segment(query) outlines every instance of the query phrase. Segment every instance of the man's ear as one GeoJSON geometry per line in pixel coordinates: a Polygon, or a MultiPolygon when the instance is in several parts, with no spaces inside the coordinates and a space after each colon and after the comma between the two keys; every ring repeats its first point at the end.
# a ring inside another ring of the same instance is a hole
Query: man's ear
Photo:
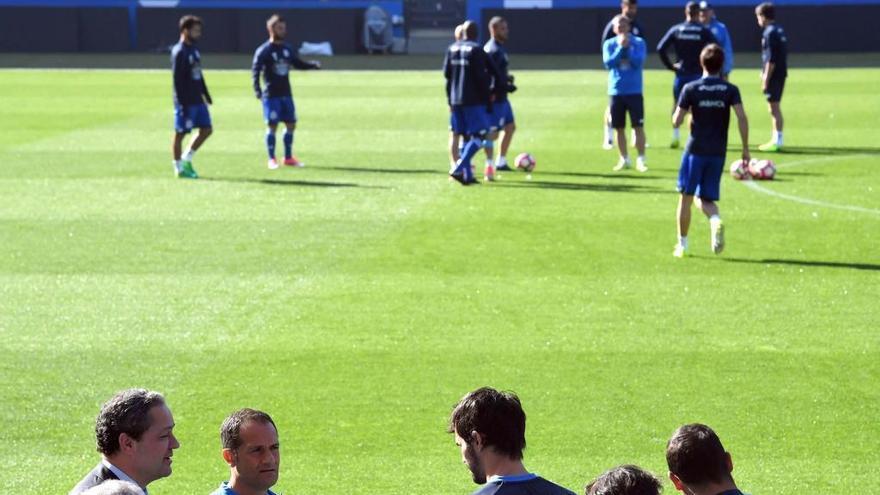
{"type": "Polygon", "coordinates": [[[226,463],[231,467],[235,467],[235,456],[232,450],[227,448],[223,448],[221,452],[223,458],[226,463]]]}
{"type": "Polygon", "coordinates": [[[120,452],[124,454],[128,454],[132,452],[135,448],[136,442],[133,438],[126,433],[120,433],[118,439],[119,446],[120,448],[120,452]]]}
{"type": "Polygon", "coordinates": [[[678,476],[671,472],[669,472],[669,478],[673,484],[676,489],[676,490],[684,492],[684,486],[682,482],[678,476]]]}
{"type": "Polygon", "coordinates": [[[725,452],[726,462],[727,467],[728,471],[732,473],[734,466],[731,455],[727,452],[725,452]]]}
{"type": "Polygon", "coordinates": [[[482,450],[485,446],[484,439],[483,435],[475,430],[470,431],[470,444],[477,450],[482,450]]]}

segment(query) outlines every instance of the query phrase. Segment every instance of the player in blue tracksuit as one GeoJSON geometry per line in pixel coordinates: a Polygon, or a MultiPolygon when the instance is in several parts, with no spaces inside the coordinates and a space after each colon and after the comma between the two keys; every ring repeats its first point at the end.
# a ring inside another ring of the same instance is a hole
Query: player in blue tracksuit
{"type": "Polygon", "coordinates": [[[478,33],[477,25],[472,21],[466,21],[462,26],[464,39],[453,43],[447,50],[444,62],[444,74],[446,81],[446,94],[451,116],[450,123],[453,133],[460,135],[465,144],[460,156],[449,176],[464,185],[477,183],[471,168],[471,160],[479,150],[490,128],[489,115],[492,111],[491,104],[492,99],[491,88],[493,77],[498,77],[497,71],[485,51],[476,41],[478,33]]]}
{"type": "Polygon", "coordinates": [[[717,43],[724,49],[725,59],[721,74],[723,79],[728,80],[734,64],[734,55],[731,37],[726,25],[718,20],[710,3],[705,0],[700,1],[700,22],[710,30],[715,38],[717,43]]]}
{"type": "Polygon", "coordinates": [[[763,28],[762,43],[762,89],[768,103],[773,125],[773,134],[770,142],[759,146],[760,151],[781,151],[783,144],[783,118],[780,105],[787,75],[787,37],[783,29],[775,21],[775,8],[772,3],[766,2],[759,5],[756,9],[756,15],[759,26],[763,28]]]}
{"type": "MultiPolygon", "coordinates": [[[[691,1],[686,4],[685,11],[686,21],[671,27],[658,44],[657,50],[663,65],[676,73],[673,86],[674,105],[678,101],[681,90],[686,83],[701,78],[700,56],[701,50],[710,43],[716,42],[710,30],[698,22],[700,9],[698,2],[691,1]]],[[[678,127],[674,126],[672,139],[670,147],[676,149],[679,145],[680,135],[678,127]]]]}
{"type": "Polygon", "coordinates": [[[526,417],[518,397],[511,392],[502,392],[486,386],[465,395],[454,408],[450,418],[448,432],[454,434],[455,442],[461,452],[463,460],[471,472],[473,481],[482,486],[472,495],[575,495],[571,491],[527,470],[522,461],[525,442],[526,417]]]}
{"type": "Polygon", "coordinates": [[[496,16],[489,21],[489,30],[492,38],[484,45],[484,49],[497,70],[499,77],[493,78],[492,87],[494,99],[490,116],[490,133],[484,141],[487,159],[485,171],[486,180],[494,180],[495,170],[511,170],[507,162],[506,157],[516,128],[513,110],[508,97],[509,93],[515,92],[514,77],[508,73],[509,62],[507,53],[503,45],[507,41],[509,32],[507,21],[501,17],[496,16]],[[497,160],[493,161],[494,142],[502,130],[503,135],[497,160]]]}
{"type": "Polygon", "coordinates": [[[188,15],[181,18],[179,22],[180,40],[171,50],[171,57],[173,80],[173,94],[175,117],[174,122],[175,132],[173,140],[173,162],[176,177],[196,179],[198,176],[192,165],[193,156],[212,132],[212,124],[208,107],[212,102],[202,73],[200,53],[196,45],[202,33],[203,23],[201,19],[195,16],[188,15]],[[182,144],[184,137],[195,128],[200,129],[190,143],[186,152],[182,154],[182,144]]]}
{"type": "MultiPolygon", "coordinates": [[[[622,0],[620,6],[622,15],[626,17],[629,22],[630,31],[631,35],[638,36],[647,42],[644,31],[638,22],[636,18],[638,10],[638,4],[637,0],[622,0]]],[[[609,150],[613,148],[613,129],[611,122],[610,107],[606,107],[603,119],[604,125],[603,149],[609,150]]],[[[614,30],[614,19],[612,18],[606,25],[602,34],[602,48],[606,41],[617,36],[614,30]]],[[[633,142],[636,141],[635,133],[633,133],[633,142]]]]}
{"type": "Polygon", "coordinates": [[[720,182],[725,163],[731,108],[736,114],[743,147],[742,160],[747,163],[750,159],[748,148],[748,125],[738,88],[720,77],[724,58],[723,48],[713,42],[702,50],[700,60],[703,70],[702,78],[687,84],[682,90],[673,119],[674,126],[680,126],[687,113],[691,113],[691,133],[683,154],[679,173],[678,188],[681,194],[677,210],[678,228],[678,241],[672,255],[683,258],[688,248],[688,233],[691,220],[691,206],[696,195],[700,198],[700,207],[710,222],[712,251],[719,255],[724,247],[724,233],[717,203],[720,197],[720,182]]]}
{"type": "Polygon", "coordinates": [[[609,71],[608,82],[609,106],[612,126],[616,130],[620,159],[614,170],[618,171],[631,166],[627,151],[626,128],[626,114],[629,113],[631,125],[636,136],[636,147],[638,152],[637,167],[638,172],[647,172],[645,153],[644,112],[642,70],[646,55],[646,45],[643,39],[629,32],[629,19],[621,14],[613,19],[614,29],[618,36],[605,41],[603,48],[603,62],[609,71]]]}
{"type": "Polygon", "coordinates": [[[254,55],[252,66],[253,87],[256,97],[262,101],[264,119],[267,125],[266,144],[269,159],[268,164],[269,169],[277,169],[279,165],[275,158],[276,132],[279,122],[283,122],[287,128],[283,137],[284,147],[284,166],[303,167],[305,165],[293,155],[293,144],[297,118],[289,78],[290,67],[303,70],[320,68],[320,63],[316,61],[307,62],[300,59],[294,49],[284,41],[286,34],[286,21],[276,13],[266,21],[270,39],[258,47],[254,55]],[[261,87],[261,79],[265,83],[265,87],[261,87]]]}

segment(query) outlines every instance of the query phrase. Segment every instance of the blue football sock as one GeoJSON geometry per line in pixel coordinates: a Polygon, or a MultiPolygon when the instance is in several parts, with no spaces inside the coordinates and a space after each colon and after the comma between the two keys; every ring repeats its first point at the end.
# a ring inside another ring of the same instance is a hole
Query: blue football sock
{"type": "Polygon", "coordinates": [[[293,147],[294,135],[292,131],[286,131],[283,137],[283,141],[285,150],[285,158],[288,159],[292,157],[293,153],[293,147]]]}
{"type": "Polygon", "coordinates": [[[465,146],[455,172],[462,172],[463,176],[466,181],[471,181],[473,178],[473,174],[471,168],[471,160],[481,148],[481,140],[473,137],[465,146]]]}
{"type": "Polygon", "coordinates": [[[269,159],[275,159],[275,154],[276,138],[275,133],[271,131],[267,131],[266,136],[266,143],[269,159]]]}

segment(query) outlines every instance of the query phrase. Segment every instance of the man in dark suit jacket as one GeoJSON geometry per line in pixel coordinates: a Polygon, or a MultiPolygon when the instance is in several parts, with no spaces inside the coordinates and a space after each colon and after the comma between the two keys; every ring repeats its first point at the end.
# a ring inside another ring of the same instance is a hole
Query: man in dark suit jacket
{"type": "Polygon", "coordinates": [[[173,451],[178,448],[179,444],[173,433],[174,421],[162,395],[158,393],[141,389],[130,389],[118,393],[103,405],[96,423],[97,450],[102,454],[102,461],[71,490],[70,495],[77,495],[108,480],[118,479],[136,484],[143,493],[147,495],[147,485],[156,480],[170,475],[173,451]]]}

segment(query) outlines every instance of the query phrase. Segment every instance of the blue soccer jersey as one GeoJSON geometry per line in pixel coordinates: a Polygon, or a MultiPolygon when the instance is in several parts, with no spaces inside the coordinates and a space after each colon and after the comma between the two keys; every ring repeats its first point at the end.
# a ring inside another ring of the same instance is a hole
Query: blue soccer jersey
{"type": "Polygon", "coordinates": [[[762,62],[765,64],[769,62],[774,64],[773,79],[781,79],[787,77],[787,38],[782,27],[774,23],[772,23],[764,29],[762,39],[762,62]]]}
{"type": "Polygon", "coordinates": [[[684,22],[674,26],[666,33],[657,46],[658,53],[664,66],[680,75],[700,74],[702,70],[699,60],[700,53],[705,46],[717,41],[710,30],[706,27],[696,22],[684,22]],[[674,57],[680,65],[677,69],[672,59],[674,57]]]}
{"type": "Polygon", "coordinates": [[[642,73],[643,64],[646,57],[646,45],[643,39],[637,36],[630,36],[629,46],[624,47],[619,44],[617,36],[606,41],[603,47],[603,60],[605,67],[609,69],[608,82],[608,95],[629,95],[642,94],[643,90],[642,73]]]}
{"type": "Polygon", "coordinates": [[[684,86],[678,102],[680,108],[690,111],[692,115],[690,131],[690,136],[685,149],[686,153],[704,156],[722,156],[726,154],[731,106],[741,104],[741,98],[739,90],[736,86],[718,77],[709,76],[700,79],[684,86]]]}
{"type": "Polygon", "coordinates": [[[173,94],[175,106],[186,106],[199,105],[211,101],[202,71],[200,54],[198,49],[192,44],[188,44],[181,41],[172,47],[171,56],[173,79],[173,94]]]}
{"type": "MultiPolygon", "coordinates": [[[[211,495],[240,495],[228,485],[228,482],[223,482],[218,489],[211,493],[211,495]]],[[[271,490],[267,490],[267,495],[276,495],[271,490]]]]}
{"type": "Polygon", "coordinates": [[[487,483],[473,493],[473,495],[576,495],[572,491],[551,482],[535,474],[530,473],[525,475],[513,476],[494,476],[487,480],[487,483]]]}
{"type": "Polygon", "coordinates": [[[458,41],[449,46],[446,53],[444,63],[444,75],[446,79],[446,92],[449,105],[454,106],[488,105],[490,101],[492,78],[500,79],[500,76],[483,48],[473,41],[458,41]]]}
{"type": "Polygon", "coordinates": [[[268,41],[259,46],[255,52],[252,65],[252,71],[253,87],[256,94],[262,97],[274,98],[279,97],[291,97],[292,93],[289,78],[290,67],[303,70],[319,68],[317,64],[301,60],[292,47],[286,43],[275,43],[268,41]],[[261,88],[261,78],[265,84],[265,88],[261,88]]]}
{"type": "Polygon", "coordinates": [[[716,39],[717,43],[722,46],[725,57],[722,69],[722,74],[728,74],[732,71],[734,62],[734,56],[731,37],[725,24],[717,20],[717,18],[713,17],[708,26],[713,35],[716,39]]]}
{"type": "Polygon", "coordinates": [[[508,55],[502,44],[498,42],[493,38],[484,45],[484,50],[488,55],[491,61],[494,65],[498,75],[492,79],[492,91],[495,96],[495,102],[501,102],[506,100],[508,96],[508,88],[509,72],[508,74],[509,62],[508,55]]]}

